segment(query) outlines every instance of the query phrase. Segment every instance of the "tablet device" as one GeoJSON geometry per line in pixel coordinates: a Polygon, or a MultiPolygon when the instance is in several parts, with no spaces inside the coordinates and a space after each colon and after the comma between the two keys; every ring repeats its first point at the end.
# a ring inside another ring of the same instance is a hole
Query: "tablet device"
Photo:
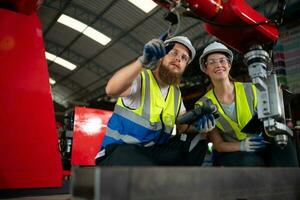
{"type": "Polygon", "coordinates": [[[244,133],[251,134],[257,134],[263,132],[264,130],[263,122],[262,121],[258,119],[258,117],[257,112],[248,123],[243,128],[241,131],[244,133]]]}

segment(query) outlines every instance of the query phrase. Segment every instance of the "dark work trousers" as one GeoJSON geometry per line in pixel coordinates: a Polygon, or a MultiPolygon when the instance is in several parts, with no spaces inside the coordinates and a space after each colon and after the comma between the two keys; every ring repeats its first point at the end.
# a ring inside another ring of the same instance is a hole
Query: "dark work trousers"
{"type": "Polygon", "coordinates": [[[263,158],[259,153],[255,152],[246,152],[239,151],[235,152],[227,152],[225,153],[213,152],[213,165],[216,166],[227,166],[231,167],[238,166],[247,166],[251,167],[258,166],[265,166],[265,163],[263,158]]]}
{"type": "Polygon", "coordinates": [[[273,139],[269,139],[270,144],[267,144],[266,148],[260,151],[254,152],[236,152],[220,153],[216,152],[214,153],[213,164],[215,166],[258,166],[281,167],[298,167],[298,162],[295,147],[292,138],[289,139],[287,146],[282,149],[277,145],[273,139]]]}
{"type": "Polygon", "coordinates": [[[207,140],[203,140],[199,141],[197,145],[189,153],[189,148],[190,142],[194,136],[188,136],[186,141],[181,141],[179,136],[176,136],[169,139],[167,143],[159,145],[155,145],[148,147],[132,144],[111,144],[106,147],[104,156],[96,159],[96,165],[101,166],[183,166],[187,165],[192,166],[200,166],[203,162],[205,155],[207,151],[207,140]]]}
{"type": "Polygon", "coordinates": [[[266,161],[266,166],[279,167],[298,167],[299,165],[298,161],[297,156],[294,139],[290,137],[289,136],[288,143],[284,148],[280,148],[275,142],[273,139],[268,141],[271,143],[269,144],[264,152],[264,156],[266,161]]]}

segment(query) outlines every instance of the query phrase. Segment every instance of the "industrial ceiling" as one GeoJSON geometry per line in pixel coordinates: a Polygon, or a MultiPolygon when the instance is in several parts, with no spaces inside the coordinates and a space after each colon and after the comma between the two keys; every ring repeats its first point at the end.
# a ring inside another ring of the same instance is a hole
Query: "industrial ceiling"
{"type": "MultiPolygon", "coordinates": [[[[89,105],[94,102],[105,101],[114,101],[105,95],[105,86],[110,77],[119,69],[137,58],[141,54],[144,44],[153,38],[157,37],[168,29],[169,23],[163,18],[167,10],[161,7],[157,6],[147,14],[127,0],[45,0],[38,12],[42,25],[46,51],[70,62],[78,66],[73,70],[69,70],[48,59],[48,66],[49,76],[57,82],[51,85],[52,91],[52,96],[55,103],[65,108],[75,105],[89,105]],[[105,45],[99,44],[82,33],[68,27],[62,24],[57,21],[63,14],[80,21],[110,37],[111,41],[105,45]]],[[[184,35],[190,38],[196,49],[199,50],[206,44],[215,38],[204,31],[202,21],[188,17],[182,17],[178,33],[180,35],[184,35]]],[[[277,9],[277,1],[267,0],[248,0],[247,2],[254,8],[266,16],[273,16],[277,9]]],[[[200,75],[200,73],[190,74],[184,76],[184,82],[194,82],[200,75]]],[[[298,0],[288,1],[287,8],[292,7],[298,0]]]]}

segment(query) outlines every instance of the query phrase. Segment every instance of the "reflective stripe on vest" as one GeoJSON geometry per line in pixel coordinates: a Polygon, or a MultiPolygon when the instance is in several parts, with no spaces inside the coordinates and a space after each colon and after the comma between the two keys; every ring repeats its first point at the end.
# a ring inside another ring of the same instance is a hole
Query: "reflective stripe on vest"
{"type": "MultiPolygon", "coordinates": [[[[150,70],[144,70],[141,74],[141,79],[142,83],[141,88],[141,100],[139,108],[135,109],[127,108],[123,103],[121,98],[119,98],[114,110],[113,115],[118,115],[118,121],[109,123],[107,128],[106,135],[111,138],[109,143],[112,143],[112,139],[120,143],[120,140],[126,143],[143,144],[146,146],[154,145],[154,141],[160,143],[159,139],[163,140],[166,136],[160,136],[161,134],[166,133],[170,136],[175,122],[175,118],[180,107],[180,102],[181,94],[178,87],[170,86],[165,101],[161,94],[160,89],[156,82],[155,78],[150,70]],[[124,125],[126,119],[126,124],[130,126],[124,125]],[[151,136],[151,131],[154,134],[151,136]],[[140,132],[136,131],[140,129],[140,132]],[[124,130],[120,132],[119,130],[124,130]],[[153,138],[149,140],[152,136],[153,138]]],[[[104,138],[104,146],[105,144],[107,138],[104,138]]]]}
{"type": "Polygon", "coordinates": [[[155,131],[158,130],[162,129],[162,123],[160,122],[155,122],[149,123],[149,121],[144,118],[133,112],[128,112],[128,109],[125,108],[121,106],[117,105],[116,104],[114,112],[125,118],[130,120],[131,121],[135,122],[135,123],[140,125],[148,129],[155,130],[155,131]]]}
{"type": "Polygon", "coordinates": [[[138,144],[142,142],[136,138],[129,135],[123,135],[118,132],[118,131],[110,129],[111,128],[107,127],[107,132],[106,134],[110,137],[116,140],[121,140],[125,142],[125,143],[132,144],[138,144]]]}
{"type": "MultiPolygon", "coordinates": [[[[143,90],[145,94],[141,96],[145,99],[142,99],[143,103],[142,115],[140,115],[146,119],[150,119],[150,90],[151,92],[150,87],[150,82],[149,73],[148,75],[147,71],[144,71],[145,85],[144,83],[145,87],[145,90],[143,90]]],[[[142,102],[141,103],[142,105],[142,102]]]]}
{"type": "Polygon", "coordinates": [[[214,93],[213,90],[211,90],[205,94],[206,95],[196,102],[196,105],[201,105],[207,98],[211,99],[214,104],[218,106],[218,112],[220,117],[215,125],[224,132],[222,136],[225,141],[233,141],[245,139],[247,134],[240,131],[250,120],[254,114],[257,102],[256,101],[256,91],[254,85],[250,83],[244,83],[234,82],[235,89],[235,93],[236,97],[235,100],[236,108],[237,122],[233,121],[230,117],[229,118],[223,110],[214,93]]]}

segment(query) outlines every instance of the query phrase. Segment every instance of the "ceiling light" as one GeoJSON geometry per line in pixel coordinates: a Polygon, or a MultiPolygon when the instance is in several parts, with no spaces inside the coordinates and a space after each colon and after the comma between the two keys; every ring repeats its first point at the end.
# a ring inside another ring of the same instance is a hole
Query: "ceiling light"
{"type": "Polygon", "coordinates": [[[60,23],[65,25],[77,31],[82,33],[87,36],[99,43],[103,45],[105,45],[111,41],[111,38],[108,37],[102,33],[84,23],[83,23],[78,20],[64,14],[62,14],[58,19],[57,21],[60,23]]]}
{"type": "Polygon", "coordinates": [[[57,21],[60,23],[65,25],[79,32],[80,32],[84,31],[87,27],[87,25],[81,22],[80,21],[66,15],[62,14],[58,19],[57,21]]]}
{"type": "Polygon", "coordinates": [[[142,0],[144,1],[138,0],[127,0],[142,10],[146,13],[150,12],[153,9],[158,5],[151,0],[142,0]]]}
{"type": "Polygon", "coordinates": [[[52,61],[54,61],[57,56],[48,52],[45,52],[46,59],[52,61]]]}
{"type": "Polygon", "coordinates": [[[103,44],[101,45],[105,45],[111,41],[111,38],[110,38],[98,31],[91,27],[87,27],[86,31],[85,29],[83,33],[84,34],[97,42],[103,44]]]}
{"type": "Polygon", "coordinates": [[[53,61],[60,65],[70,70],[74,70],[77,66],[70,62],[62,58],[58,57],[53,61]]]}
{"type": "Polygon", "coordinates": [[[54,85],[56,82],[54,79],[50,78],[49,77],[49,81],[51,85],[54,85]]]}
{"type": "Polygon", "coordinates": [[[47,59],[56,63],[70,70],[74,70],[77,66],[74,64],[62,58],[48,52],[45,52],[46,58],[47,59]]]}

